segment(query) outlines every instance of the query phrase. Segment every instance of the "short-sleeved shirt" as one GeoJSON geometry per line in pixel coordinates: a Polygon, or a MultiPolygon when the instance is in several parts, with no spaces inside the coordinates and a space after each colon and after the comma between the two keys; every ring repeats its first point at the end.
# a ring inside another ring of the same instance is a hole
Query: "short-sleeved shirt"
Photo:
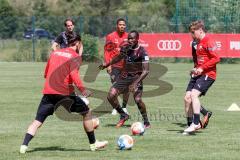
{"type": "Polygon", "coordinates": [[[128,51],[126,51],[124,47],[122,47],[120,53],[124,58],[124,65],[123,74],[129,75],[133,76],[142,74],[143,68],[143,63],[148,63],[149,61],[149,57],[146,51],[143,47],[139,45],[139,47],[135,49],[128,49],[128,51]]]}
{"type": "Polygon", "coordinates": [[[194,64],[194,67],[196,67],[197,63],[197,57],[196,53],[197,45],[197,41],[195,40],[193,40],[192,45],[192,56],[194,64]]]}
{"type": "Polygon", "coordinates": [[[59,44],[60,46],[60,48],[67,48],[68,46],[67,38],[66,34],[74,34],[73,35],[73,36],[77,34],[75,32],[69,33],[68,33],[65,31],[61,33],[59,33],[61,34],[57,36],[55,40],[55,42],[59,44]]]}

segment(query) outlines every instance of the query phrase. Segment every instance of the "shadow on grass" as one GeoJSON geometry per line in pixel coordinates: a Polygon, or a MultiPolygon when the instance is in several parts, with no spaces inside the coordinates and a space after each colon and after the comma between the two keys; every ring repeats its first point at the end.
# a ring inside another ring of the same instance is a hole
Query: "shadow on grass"
{"type": "Polygon", "coordinates": [[[68,151],[72,151],[70,152],[77,151],[87,151],[91,152],[90,149],[68,149],[63,147],[57,146],[53,146],[49,147],[38,147],[28,151],[29,153],[33,152],[44,151],[65,151],[63,152],[68,151]]]}
{"type": "Polygon", "coordinates": [[[171,123],[178,126],[182,128],[186,128],[186,123],[171,123]]]}
{"type": "MultiPolygon", "coordinates": [[[[186,128],[186,124],[184,123],[171,123],[178,126],[182,128],[185,128],[183,129],[176,129],[168,130],[166,131],[181,133],[179,134],[183,134],[183,130],[186,128]]],[[[200,133],[201,134],[202,133],[201,129],[199,130],[198,130],[194,132],[187,134],[187,135],[191,136],[195,136],[200,133]]]]}
{"type": "MultiPolygon", "coordinates": [[[[115,127],[116,129],[116,124],[106,124],[105,127],[115,127]]],[[[121,128],[128,128],[132,126],[128,124],[129,125],[124,125],[119,128],[123,127],[121,128]]]]}

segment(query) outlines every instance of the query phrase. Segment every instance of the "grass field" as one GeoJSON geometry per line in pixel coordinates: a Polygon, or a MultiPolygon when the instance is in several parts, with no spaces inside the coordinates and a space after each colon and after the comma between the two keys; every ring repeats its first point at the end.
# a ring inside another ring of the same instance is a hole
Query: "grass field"
{"type": "MultiPolygon", "coordinates": [[[[128,121],[124,127],[117,129],[114,126],[118,119],[118,116],[106,115],[100,117],[101,123],[100,128],[96,130],[97,139],[109,140],[109,145],[106,149],[96,152],[90,152],[87,138],[80,122],[68,122],[60,120],[55,116],[49,117],[34,139],[31,141],[28,154],[20,155],[18,151],[27,127],[34,118],[41,97],[41,93],[43,82],[43,76],[44,63],[6,63],[2,62],[0,65],[0,128],[0,160],[19,160],[23,159],[32,160],[86,160],[118,160],[116,159],[158,160],[162,159],[167,160],[173,159],[184,160],[204,160],[208,159],[221,160],[240,159],[240,112],[227,112],[226,110],[234,101],[240,105],[239,87],[240,71],[238,65],[222,64],[218,66],[218,79],[209,91],[206,97],[202,98],[203,105],[213,111],[213,115],[207,128],[198,132],[192,136],[183,136],[181,133],[185,127],[185,123],[183,105],[183,97],[188,80],[188,72],[191,68],[192,64],[162,64],[169,69],[160,79],[172,84],[173,88],[169,93],[159,96],[144,98],[148,111],[151,115],[151,120],[152,128],[146,131],[145,135],[138,137],[134,136],[135,144],[132,150],[128,151],[118,151],[116,144],[117,138],[122,134],[130,134],[129,125],[138,119],[137,118],[128,121]]],[[[104,91],[108,91],[110,85],[109,78],[103,70],[97,78],[97,81],[90,83],[85,83],[87,87],[104,91]]],[[[129,106],[128,110],[134,118],[138,113],[136,106],[129,106]]],[[[93,107],[100,103],[95,97],[89,100],[93,107]]],[[[144,90],[150,90],[155,88],[155,86],[145,85],[144,90]]],[[[84,75],[87,66],[81,67],[81,74],[84,75]]]]}

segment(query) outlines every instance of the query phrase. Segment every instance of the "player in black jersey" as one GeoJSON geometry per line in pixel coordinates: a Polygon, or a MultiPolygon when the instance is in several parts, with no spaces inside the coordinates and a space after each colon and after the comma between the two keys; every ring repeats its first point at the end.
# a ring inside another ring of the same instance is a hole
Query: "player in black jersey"
{"type": "Polygon", "coordinates": [[[125,46],[124,44],[120,50],[120,54],[114,58],[108,63],[104,63],[98,67],[101,69],[104,69],[113,64],[116,63],[121,60],[124,59],[124,67],[122,72],[118,79],[116,81],[111,88],[108,95],[108,100],[112,106],[114,108],[115,108],[120,115],[120,120],[117,124],[116,127],[121,127],[124,123],[125,121],[129,119],[129,115],[124,112],[121,107],[117,99],[118,95],[129,91],[133,93],[134,99],[142,116],[145,128],[150,128],[150,124],[148,118],[146,110],[146,106],[142,100],[143,87],[142,80],[148,75],[149,71],[149,59],[148,55],[146,51],[143,47],[138,44],[139,37],[139,33],[136,31],[131,31],[128,36],[128,41],[125,46]]]}

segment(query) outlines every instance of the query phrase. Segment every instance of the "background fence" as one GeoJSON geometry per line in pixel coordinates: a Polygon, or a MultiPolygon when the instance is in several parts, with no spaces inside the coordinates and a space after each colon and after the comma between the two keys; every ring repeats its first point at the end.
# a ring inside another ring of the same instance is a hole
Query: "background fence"
{"type": "MultiPolygon", "coordinates": [[[[85,48],[84,53],[86,55],[90,55],[94,54],[94,56],[102,55],[102,50],[104,42],[104,36],[114,30],[117,18],[124,17],[127,22],[127,30],[129,31],[133,29],[141,32],[150,33],[184,33],[188,32],[188,26],[191,21],[199,19],[203,19],[209,32],[218,33],[240,33],[240,10],[238,9],[240,6],[240,1],[228,0],[186,0],[164,1],[165,6],[160,5],[157,9],[158,4],[164,2],[158,1],[141,0],[142,4],[148,4],[139,9],[140,10],[137,15],[124,13],[126,14],[119,16],[71,16],[75,22],[75,30],[83,35],[83,39],[85,38],[88,43],[93,43],[93,45],[85,44],[89,47],[85,48]],[[151,10],[156,11],[156,14],[147,13],[151,10]],[[93,46],[96,48],[90,48],[93,46]]],[[[19,16],[9,9],[2,12],[0,6],[0,61],[45,61],[49,53],[52,40],[61,32],[65,29],[63,23],[64,20],[70,16],[48,16],[52,14],[36,14],[33,16],[19,16]],[[36,35],[27,39],[24,35],[29,30],[37,30],[42,28],[50,34],[45,40],[36,35]]],[[[40,9],[39,13],[44,13],[44,9],[40,9]]]]}

